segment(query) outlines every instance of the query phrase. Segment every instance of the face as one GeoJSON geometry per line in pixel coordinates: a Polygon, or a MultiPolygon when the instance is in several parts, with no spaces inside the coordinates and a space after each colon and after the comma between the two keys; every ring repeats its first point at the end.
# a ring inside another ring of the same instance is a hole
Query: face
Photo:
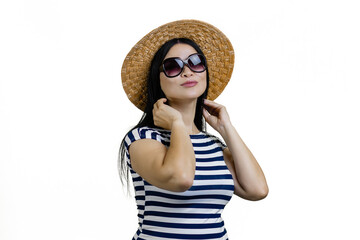
{"type": "MultiPolygon", "coordinates": [[[[194,72],[187,66],[185,64],[183,71],[179,75],[175,77],[169,78],[162,72],[160,74],[160,85],[163,92],[165,93],[166,97],[170,102],[190,100],[195,100],[205,92],[206,86],[206,71],[200,73],[194,72]]],[[[174,57],[178,57],[184,60],[188,58],[191,54],[197,53],[197,51],[191,46],[187,44],[179,43],[173,46],[169,51],[163,60],[174,57]]]]}

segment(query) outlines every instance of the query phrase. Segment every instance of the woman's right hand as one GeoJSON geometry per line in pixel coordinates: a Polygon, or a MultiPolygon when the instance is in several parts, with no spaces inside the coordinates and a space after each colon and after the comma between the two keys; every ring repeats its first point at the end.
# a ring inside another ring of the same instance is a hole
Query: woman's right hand
{"type": "Polygon", "coordinates": [[[153,117],[154,123],[155,125],[164,129],[171,130],[174,123],[179,121],[183,122],[181,113],[175,109],[170,106],[165,104],[167,100],[166,98],[161,98],[154,104],[153,111],[153,117]]]}

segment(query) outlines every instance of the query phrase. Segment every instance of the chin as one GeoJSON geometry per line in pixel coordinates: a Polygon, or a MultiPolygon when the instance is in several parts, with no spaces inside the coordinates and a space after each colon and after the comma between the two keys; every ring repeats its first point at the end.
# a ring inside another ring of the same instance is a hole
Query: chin
{"type": "Polygon", "coordinates": [[[172,94],[166,94],[168,100],[169,99],[171,102],[171,99],[176,100],[193,100],[198,98],[205,92],[206,88],[204,87],[196,87],[198,86],[186,89],[178,89],[174,91],[172,91],[172,94]]]}
{"type": "Polygon", "coordinates": [[[183,99],[187,99],[191,100],[192,99],[196,99],[200,97],[203,93],[204,92],[197,92],[199,93],[187,94],[183,96],[183,99]]]}

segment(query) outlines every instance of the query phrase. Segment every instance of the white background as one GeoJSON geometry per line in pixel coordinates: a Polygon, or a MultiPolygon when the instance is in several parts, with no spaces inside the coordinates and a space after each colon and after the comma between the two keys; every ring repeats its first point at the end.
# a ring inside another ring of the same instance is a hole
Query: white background
{"type": "Polygon", "coordinates": [[[266,175],[270,190],[268,197],[262,201],[252,202],[234,197],[225,209],[223,215],[230,239],[285,239],[360,239],[359,226],[360,207],[359,176],[360,118],[359,109],[360,53],[359,8],[354,1],[285,0],[263,1],[192,1],[38,0],[4,0],[0,5],[0,240],[36,239],[41,240],[85,239],[130,240],[137,228],[137,213],[134,198],[126,196],[117,174],[117,156],[120,143],[126,132],[139,120],[141,113],[126,99],[121,82],[121,64],[133,45],[151,30],[167,22],[182,19],[196,19],[206,21],[222,30],[230,38],[235,50],[235,66],[232,79],[217,101],[226,106],[233,122],[241,136],[261,165],[266,175]]]}

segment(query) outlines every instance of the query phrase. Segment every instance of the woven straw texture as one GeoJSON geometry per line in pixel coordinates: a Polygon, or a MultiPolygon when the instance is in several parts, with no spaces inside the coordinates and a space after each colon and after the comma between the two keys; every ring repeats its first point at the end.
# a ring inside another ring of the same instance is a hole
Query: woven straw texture
{"type": "Polygon", "coordinates": [[[192,40],[198,44],[206,57],[209,71],[209,84],[208,99],[213,100],[219,96],[226,86],[231,77],[234,65],[234,50],[228,38],[217,28],[207,23],[196,20],[180,20],[163,25],[155,29],[142,38],[131,50],[126,57],[123,63],[122,68],[121,75],[123,87],[128,98],[136,107],[143,111],[145,109],[147,97],[147,77],[152,59],[158,49],[166,42],[174,38],[187,38],[192,40]]]}

